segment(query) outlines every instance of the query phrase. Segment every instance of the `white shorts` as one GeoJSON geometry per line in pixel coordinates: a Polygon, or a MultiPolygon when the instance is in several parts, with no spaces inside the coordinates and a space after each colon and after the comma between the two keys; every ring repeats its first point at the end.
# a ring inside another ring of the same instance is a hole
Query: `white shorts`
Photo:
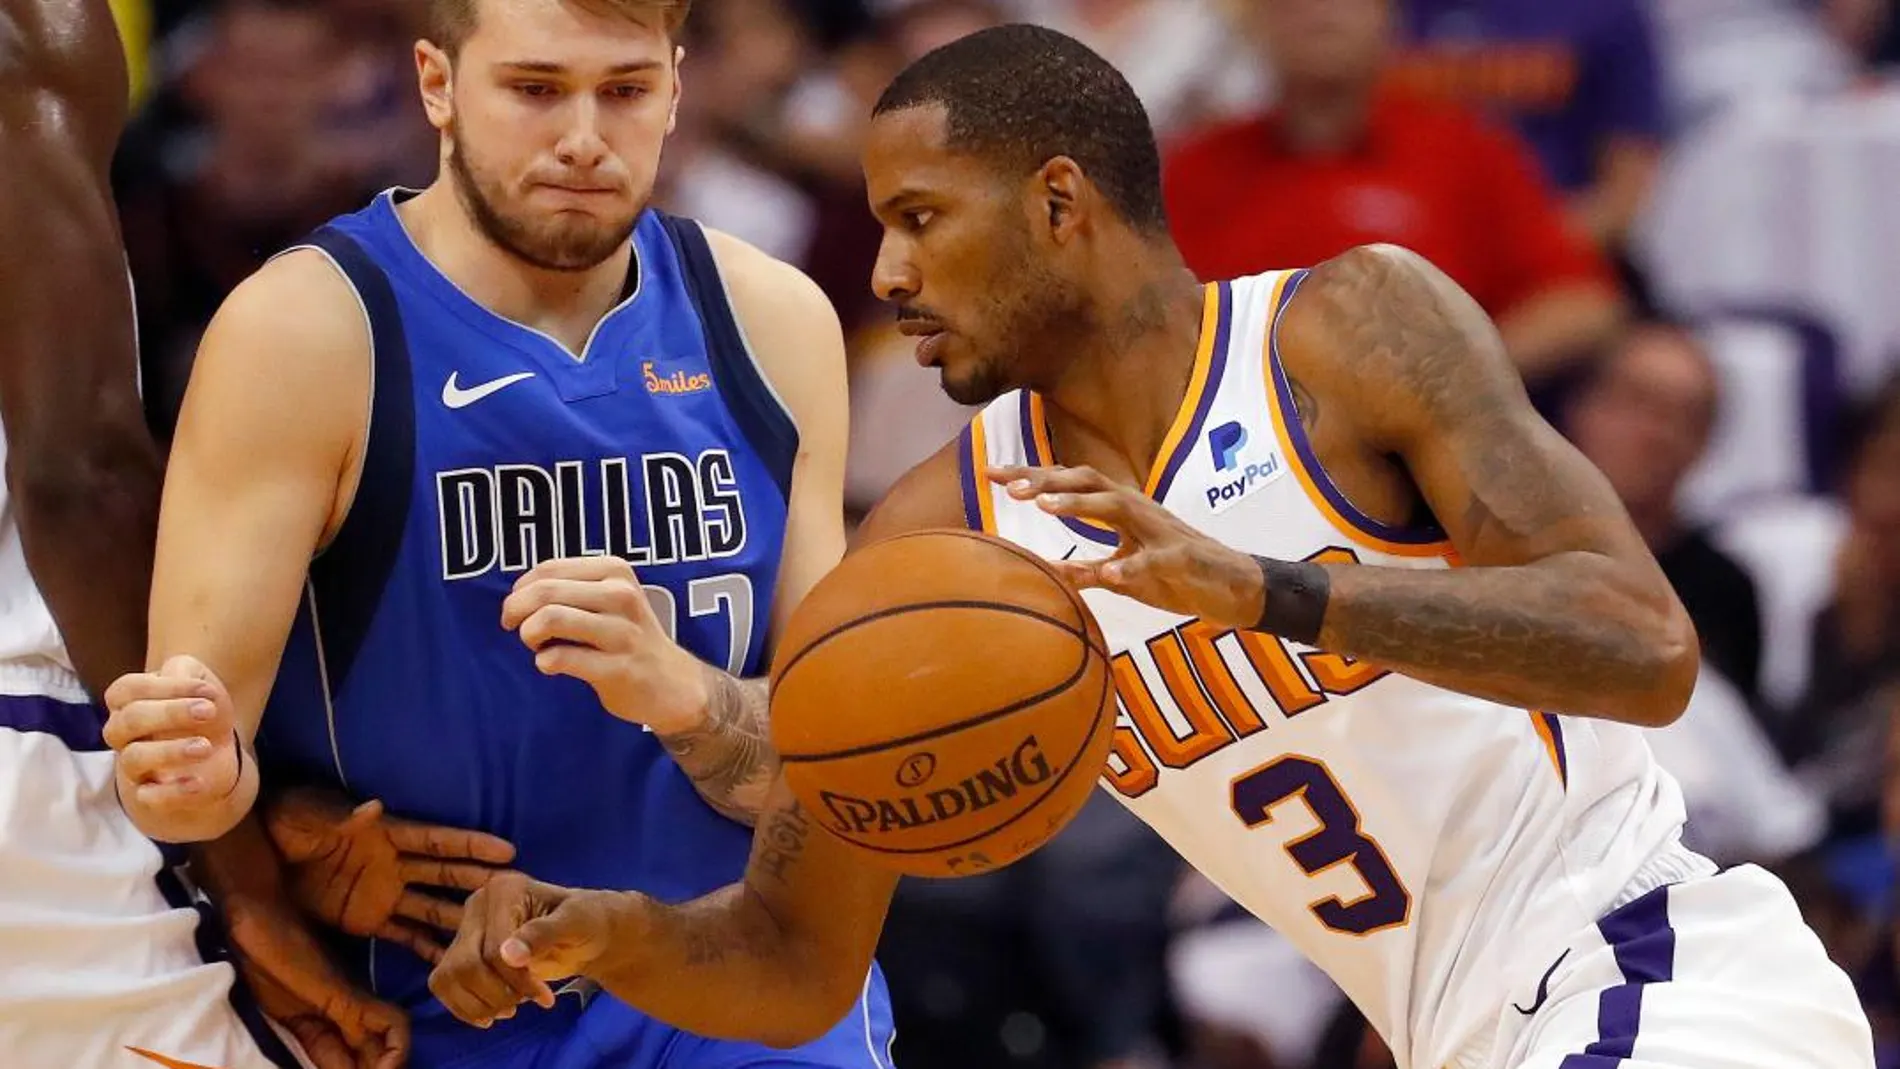
{"type": "Polygon", "coordinates": [[[1748,865],[1654,889],[1617,908],[1573,940],[1545,977],[1520,985],[1502,1013],[1489,1058],[1471,1064],[1489,1069],[1874,1069],[1871,1031],[1850,980],[1829,958],[1783,883],[1757,866],[1748,865]]]}
{"type": "MultiPolygon", "coordinates": [[[[228,963],[207,964],[197,945],[198,910],[168,901],[158,882],[164,867],[159,849],[136,829],[117,803],[112,752],[76,752],[51,728],[27,731],[0,725],[0,1064],[21,1069],[152,1069],[153,1062],[127,1050],[137,1047],[180,1062],[225,1069],[274,1069],[230,1002],[235,973],[228,963]]],[[[52,699],[0,695],[0,724],[20,725],[99,716],[95,710],[52,699]]]]}

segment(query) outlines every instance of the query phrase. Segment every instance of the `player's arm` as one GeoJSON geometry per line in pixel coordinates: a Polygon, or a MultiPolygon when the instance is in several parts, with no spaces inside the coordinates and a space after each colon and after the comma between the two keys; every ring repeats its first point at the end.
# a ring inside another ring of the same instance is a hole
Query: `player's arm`
{"type": "Polygon", "coordinates": [[[1106,588],[1222,626],[1260,630],[1392,668],[1439,686],[1521,707],[1658,726],[1679,717],[1697,678],[1698,644],[1685,612],[1605,479],[1536,414],[1486,315],[1453,282],[1414,254],[1390,246],[1355,249],[1313,270],[1279,323],[1279,347],[1307,425],[1345,424],[1333,438],[1401,462],[1468,567],[1430,570],[1258,560],[1208,538],[1150,500],[1082,468],[994,471],[1018,498],[1037,498],[1051,512],[1095,517],[1122,531],[1121,549],[1107,562],[1057,564],[1074,582],[1106,588]]]}
{"type": "MultiPolygon", "coordinates": [[[[662,904],[638,893],[568,890],[505,873],[469,899],[457,939],[431,977],[430,988],[457,1017],[478,1026],[509,1015],[523,1001],[553,1002],[545,983],[582,974],[634,1007],[683,1030],[710,1037],[791,1046],[809,1042],[835,1026],[861,994],[897,877],[868,863],[865,854],[825,832],[776,776],[758,825],[744,881],[680,905],[662,904]]],[[[904,531],[963,524],[954,442],[901,480],[861,527],[861,545],[904,531]]]]}
{"type": "Polygon", "coordinates": [[[1487,317],[1455,283],[1419,256],[1393,246],[1356,249],[1314,270],[1287,313],[1279,336],[1283,347],[1311,347],[1319,358],[1302,362],[1338,377],[1306,384],[1323,406],[1336,397],[1370,449],[1399,457],[1468,567],[1440,572],[1327,564],[1330,593],[1317,643],[1323,648],[1392,666],[1429,682],[1519,706],[1652,725],[1668,724],[1681,714],[1692,691],[1700,660],[1697,640],[1687,614],[1611,488],[1596,469],[1535,412],[1487,317]]]}
{"type": "Polygon", "coordinates": [[[164,487],[149,615],[148,672],[121,677],[108,694],[107,740],[119,751],[119,790],[124,807],[145,833],[164,842],[204,841],[224,834],[250,809],[259,785],[250,746],[277,670],[312,554],[340,520],[340,489],[360,447],[368,409],[369,333],[355,297],[336,270],[317,252],[301,251],[276,259],[238,287],[220,308],[201,343],[179,420],[164,487]]]}
{"type": "Polygon", "coordinates": [[[51,612],[82,682],[95,697],[120,673],[143,662],[145,640],[141,609],[148,590],[162,472],[162,460],[145,422],[138,391],[132,301],[107,171],[125,114],[126,86],[122,54],[105,3],[27,5],[0,22],[0,280],[0,417],[5,429],[7,487],[28,567],[51,612]],[[59,26],[37,25],[38,18],[67,20],[59,26]]]}
{"type": "MultiPolygon", "coordinates": [[[[792,611],[816,583],[844,554],[843,486],[848,427],[844,340],[838,317],[818,287],[801,272],[730,236],[707,230],[736,314],[763,372],[787,406],[799,434],[771,630],[775,637],[792,611]]],[[[766,680],[739,679],[711,666],[702,667],[709,697],[701,711],[680,728],[655,732],[707,802],[731,818],[747,824],[755,822],[779,764],[769,741],[766,680]]]]}

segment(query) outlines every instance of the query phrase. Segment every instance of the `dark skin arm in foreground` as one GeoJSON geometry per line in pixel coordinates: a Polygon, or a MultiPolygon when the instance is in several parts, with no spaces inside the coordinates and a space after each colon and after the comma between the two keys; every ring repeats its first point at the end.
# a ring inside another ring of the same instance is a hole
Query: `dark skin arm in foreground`
{"type": "MultiPolygon", "coordinates": [[[[497,877],[465,903],[465,923],[431,978],[430,988],[457,1017],[481,1027],[512,1015],[521,1002],[553,1003],[547,983],[582,975],[644,1012],[694,1034],[787,1047],[809,1042],[832,1028],[859,998],[898,878],[817,826],[779,777],[759,817],[744,881],[680,905],[665,905],[638,893],[563,889],[511,873],[497,877]]],[[[907,475],[860,528],[859,545],[918,528],[961,526],[961,501],[954,443],[907,475]]]]}
{"type": "MultiPolygon", "coordinates": [[[[1487,317],[1455,283],[1414,253],[1384,245],[1355,249],[1312,270],[1279,324],[1279,347],[1303,423],[1327,471],[1362,508],[1396,523],[1424,505],[1443,527],[1466,567],[1441,571],[1326,563],[1330,594],[1316,646],[1447,688],[1518,707],[1655,726],[1671,723],[1686,705],[1699,666],[1699,649],[1688,616],[1606,480],[1535,412],[1487,317]]],[[[1086,467],[992,472],[1016,496],[1056,513],[1097,518],[1122,532],[1121,547],[1109,561],[1057,565],[1077,585],[1101,587],[1222,626],[1251,629],[1273,595],[1254,560],[1201,534],[1132,488],[1116,485],[1086,467]]]]}

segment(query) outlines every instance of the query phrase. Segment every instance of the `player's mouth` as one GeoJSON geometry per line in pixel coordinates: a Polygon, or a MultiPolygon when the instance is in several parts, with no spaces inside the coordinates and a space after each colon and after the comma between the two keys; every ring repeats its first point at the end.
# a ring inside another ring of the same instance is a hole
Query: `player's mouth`
{"type": "Polygon", "coordinates": [[[916,360],[922,367],[934,367],[938,365],[941,350],[947,331],[940,323],[921,319],[903,319],[898,322],[898,330],[903,336],[919,338],[916,349],[916,360]]]}

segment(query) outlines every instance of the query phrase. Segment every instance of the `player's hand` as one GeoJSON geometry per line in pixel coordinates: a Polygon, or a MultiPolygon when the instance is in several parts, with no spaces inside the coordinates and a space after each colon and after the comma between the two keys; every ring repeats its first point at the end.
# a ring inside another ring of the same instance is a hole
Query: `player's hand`
{"type": "Polygon", "coordinates": [[[324,790],[300,788],[289,791],[269,806],[264,816],[265,827],[287,867],[291,892],[300,907],[327,924],[354,935],[401,943],[432,964],[440,960],[445,950],[435,931],[453,934],[462,924],[463,906],[417,889],[425,886],[477,891],[514,859],[515,849],[506,841],[485,833],[414,822],[387,816],[381,803],[373,800],[351,808],[343,796],[324,790]]]}
{"type": "Polygon", "coordinates": [[[522,575],[502,605],[502,627],[514,631],[535,655],[536,667],[546,675],[567,675],[590,683],[605,708],[618,718],[647,726],[661,734],[672,734],[699,725],[710,697],[702,663],[677,645],[662,626],[630,565],[615,556],[588,556],[549,560],[522,575]]]}
{"type": "Polygon", "coordinates": [[[1120,542],[1113,555],[1098,561],[1056,561],[1048,562],[1077,587],[1106,589],[1183,616],[1195,617],[1220,626],[1246,629],[1259,621],[1265,595],[1260,567],[1249,557],[1197,531],[1139,490],[1112,482],[1089,467],[1003,467],[989,469],[988,476],[1016,500],[1031,501],[1048,514],[1096,521],[1116,530],[1120,542]]]}
{"type": "Polygon", "coordinates": [[[579,975],[605,951],[617,907],[635,895],[562,888],[511,872],[499,876],[467,901],[463,925],[446,955],[431,974],[429,988],[457,1018],[483,1029],[500,1019],[511,1018],[520,1004],[529,1001],[550,1009],[556,1000],[548,982],[579,975]]]}
{"type": "Polygon", "coordinates": [[[107,690],[104,698],[110,715],[104,727],[104,741],[116,752],[120,791],[129,792],[147,812],[161,816],[187,813],[228,797],[238,787],[242,771],[234,705],[223,683],[211,669],[195,658],[181,654],[168,659],[157,672],[130,673],[119,678],[107,690]]]}
{"type": "Polygon", "coordinates": [[[409,1021],[401,1011],[355,988],[339,974],[302,921],[284,908],[233,895],[222,902],[239,970],[264,1011],[295,1037],[316,1069],[402,1069],[410,1049],[409,1021]]]}

